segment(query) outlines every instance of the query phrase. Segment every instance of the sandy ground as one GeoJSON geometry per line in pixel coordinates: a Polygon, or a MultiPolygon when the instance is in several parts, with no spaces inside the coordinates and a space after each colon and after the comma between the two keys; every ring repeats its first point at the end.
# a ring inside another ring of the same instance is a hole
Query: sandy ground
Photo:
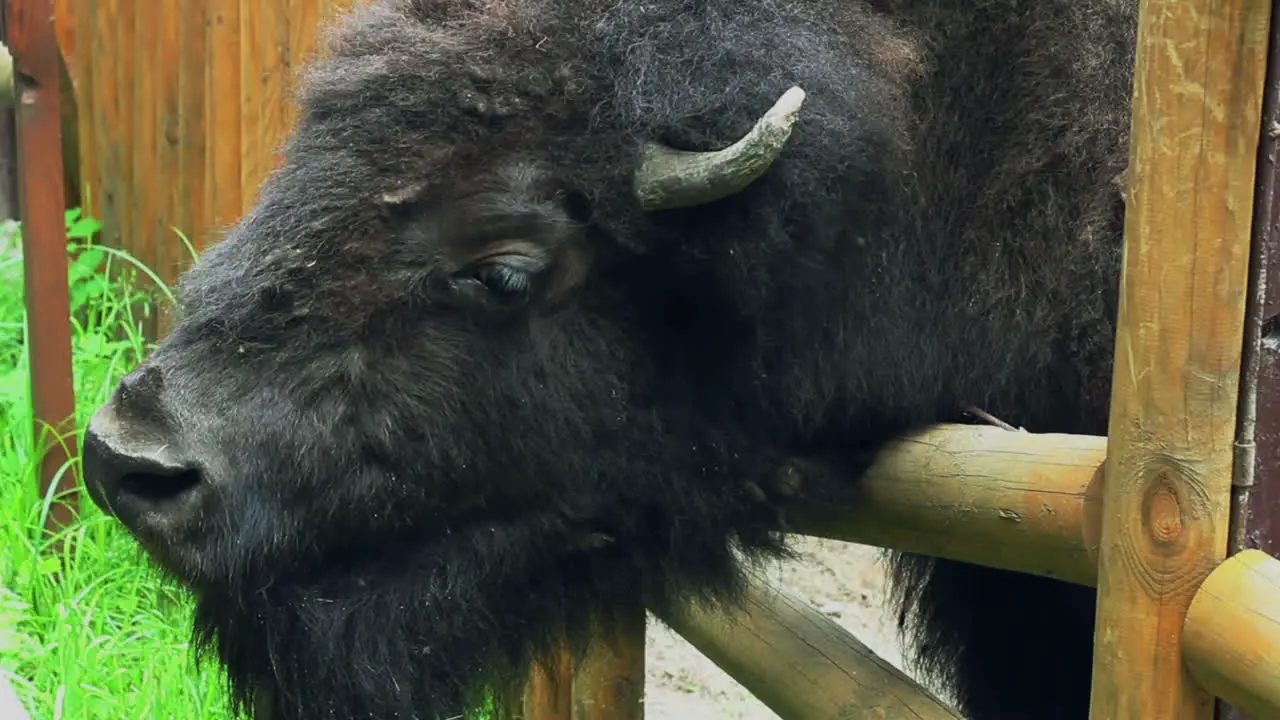
{"type": "MultiPolygon", "coordinates": [[[[887,608],[884,571],[876,548],[811,538],[800,538],[794,547],[802,553],[800,560],[769,567],[769,576],[851,631],[875,653],[899,668],[904,668],[893,615],[887,608]]],[[[778,717],[688,643],[655,620],[650,620],[646,646],[646,720],[772,720],[778,717]]]]}

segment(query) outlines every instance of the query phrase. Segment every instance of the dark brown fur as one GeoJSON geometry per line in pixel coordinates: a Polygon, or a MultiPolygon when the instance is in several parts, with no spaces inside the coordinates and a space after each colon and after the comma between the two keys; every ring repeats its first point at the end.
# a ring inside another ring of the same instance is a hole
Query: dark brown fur
{"type": "MultiPolygon", "coordinates": [[[[1104,433],[1123,208],[1114,180],[1124,169],[1136,2],[973,0],[939,2],[804,0],[377,0],[340,24],[304,87],[302,123],[252,210],[183,280],[181,322],[109,406],[120,422],[92,427],[85,458],[91,486],[164,566],[191,584],[199,600],[197,631],[224,663],[239,699],[262,687],[276,695],[278,719],[450,717],[489,680],[520,676],[529,658],[565,630],[580,638],[590,616],[643,603],[658,610],[697,593],[731,598],[741,562],[783,551],[772,473],[791,455],[821,456],[854,480],[883,442],[914,426],[965,419],[959,408],[969,402],[1034,431],[1104,433]],[[630,194],[641,142],[654,139],[685,149],[715,149],[734,141],[793,83],[809,94],[789,147],[766,175],[738,196],[696,208],[646,214],[630,194]],[[179,496],[126,484],[108,467],[106,445],[140,456],[151,441],[200,478],[179,496]],[[615,539],[604,548],[582,543],[595,532],[615,539]]],[[[1093,599],[1089,589],[951,562],[901,556],[895,570],[922,666],[949,683],[975,720],[1082,718],[1087,711],[1093,599]]]]}

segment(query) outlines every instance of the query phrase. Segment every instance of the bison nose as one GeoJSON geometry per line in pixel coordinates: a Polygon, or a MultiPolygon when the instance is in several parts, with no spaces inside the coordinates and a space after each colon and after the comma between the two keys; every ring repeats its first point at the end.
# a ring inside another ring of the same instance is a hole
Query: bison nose
{"type": "Polygon", "coordinates": [[[146,367],[125,377],[108,402],[97,411],[86,429],[82,452],[82,473],[90,498],[105,512],[116,516],[126,523],[141,513],[162,513],[180,508],[201,484],[201,476],[197,467],[183,458],[171,434],[169,424],[159,409],[160,375],[154,370],[146,367]]]}

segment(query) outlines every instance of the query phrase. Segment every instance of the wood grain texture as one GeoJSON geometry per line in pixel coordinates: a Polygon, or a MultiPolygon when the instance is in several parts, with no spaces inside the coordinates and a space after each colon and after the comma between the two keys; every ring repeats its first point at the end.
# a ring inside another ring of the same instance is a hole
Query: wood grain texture
{"type": "Polygon", "coordinates": [[[556,662],[549,666],[535,665],[528,681],[522,704],[521,712],[512,713],[513,716],[535,720],[573,720],[573,657],[567,649],[562,649],[556,658],[556,662]]]}
{"type": "Polygon", "coordinates": [[[1145,0],[1140,4],[1124,251],[1101,537],[1091,719],[1100,720],[1211,720],[1214,710],[1213,696],[1187,676],[1182,660],[1181,621],[1198,586],[1225,555],[1247,281],[1253,186],[1271,3],[1236,0],[1145,0]]]}
{"type": "MultiPolygon", "coordinates": [[[[85,212],[104,222],[103,242],[127,250],[155,271],[162,281],[171,285],[193,260],[179,232],[198,250],[216,239],[250,207],[264,178],[280,161],[279,151],[296,121],[295,87],[302,63],[316,53],[320,28],[335,14],[359,0],[175,0],[157,5],[129,0],[56,0],[59,39],[75,86],[78,189],[83,188],[85,212]]],[[[169,329],[163,311],[158,324],[146,328],[154,336],[169,329]]]]}
{"type": "Polygon", "coordinates": [[[99,207],[100,201],[93,189],[98,183],[99,170],[98,149],[94,139],[96,102],[94,64],[89,58],[94,35],[95,17],[99,4],[98,0],[65,0],[57,6],[57,22],[64,25],[74,23],[76,31],[68,34],[74,44],[62,48],[63,54],[75,83],[77,142],[78,185],[77,189],[84,212],[91,217],[101,217],[99,207]],[[72,8],[76,10],[68,16],[61,13],[72,8]]]}
{"type": "Polygon", "coordinates": [[[1096,552],[1099,534],[1101,491],[1108,439],[1102,437],[1012,432],[995,427],[945,424],[916,431],[888,445],[864,475],[847,507],[804,503],[804,478],[798,479],[798,502],[786,512],[791,528],[797,533],[926,554],[1059,579],[1090,586],[1096,583],[1096,552]]]}
{"type": "MultiPolygon", "coordinates": [[[[162,208],[160,195],[167,191],[165,178],[156,172],[156,118],[161,87],[177,80],[177,66],[160,67],[157,50],[160,42],[159,16],[163,11],[157,4],[144,9],[130,7],[132,31],[131,68],[127,88],[120,98],[121,109],[128,117],[125,133],[131,177],[123,208],[122,227],[129,228],[128,241],[133,251],[149,260],[147,265],[161,273],[164,265],[164,248],[157,231],[162,208]]],[[[145,280],[139,278],[141,287],[147,287],[145,280]]]]}
{"type": "MultiPolygon", "coordinates": [[[[1272,129],[1280,126],[1280,28],[1272,19],[1260,126],[1268,131],[1261,133],[1257,155],[1252,228],[1250,268],[1240,388],[1228,553],[1257,549],[1265,553],[1280,554],[1280,344],[1276,343],[1280,320],[1280,135],[1272,129]]],[[[1216,716],[1219,720],[1257,720],[1242,709],[1219,698],[1216,716]]],[[[1195,612],[1203,586],[1188,612],[1195,612]]],[[[1184,633],[1184,653],[1192,652],[1184,633]]],[[[1192,673],[1205,682],[1192,666],[1192,673]]],[[[1205,686],[1216,693],[1211,684],[1205,686]]]]}
{"type": "Polygon", "coordinates": [[[691,605],[662,620],[781,717],[790,720],[861,720],[865,718],[928,720],[961,720],[961,716],[909,677],[884,660],[836,623],[792,594],[755,577],[748,584],[739,603],[722,609],[691,605]]]}
{"type": "MultiPolygon", "coordinates": [[[[619,618],[615,635],[601,636],[585,656],[575,659],[572,688],[573,720],[644,720],[646,614],[641,612],[633,616],[619,618]]],[[[536,715],[529,720],[544,720],[536,715]]]]}
{"type": "Polygon", "coordinates": [[[1259,550],[1249,549],[1232,556],[1213,571],[1195,594],[1187,612],[1182,639],[1186,664],[1192,676],[1208,690],[1258,719],[1280,717],[1280,560],[1259,550]]]}
{"type": "Polygon", "coordinates": [[[22,237],[25,304],[30,334],[28,342],[30,381],[34,420],[34,436],[39,452],[41,493],[55,496],[44,526],[54,534],[74,520],[78,510],[69,496],[78,486],[77,472],[71,461],[77,454],[74,432],[75,398],[73,393],[65,221],[65,194],[61,131],[61,60],[53,19],[52,0],[6,0],[4,6],[6,39],[17,69],[16,144],[18,155],[19,214],[23,225],[22,237]]]}

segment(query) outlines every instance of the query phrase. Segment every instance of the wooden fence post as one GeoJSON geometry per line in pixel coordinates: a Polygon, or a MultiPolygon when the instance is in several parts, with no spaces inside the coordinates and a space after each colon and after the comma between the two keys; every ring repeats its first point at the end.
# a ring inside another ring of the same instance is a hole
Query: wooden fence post
{"type": "Polygon", "coordinates": [[[1091,720],[1211,720],[1215,699],[1186,674],[1181,639],[1183,619],[1195,591],[1226,554],[1248,265],[1252,201],[1270,13],[1270,4],[1243,0],[1142,0],[1139,14],[1126,223],[1100,551],[1091,720]]]}
{"type": "MultiPolygon", "coordinates": [[[[1236,443],[1236,467],[1233,478],[1231,515],[1228,551],[1232,556],[1247,550],[1258,550],[1274,556],[1280,553],[1280,341],[1280,242],[1280,48],[1280,38],[1273,20],[1270,37],[1256,174],[1250,267],[1236,443]]],[[[1251,720],[1244,711],[1219,699],[1217,715],[1221,720],[1251,720]]],[[[1272,17],[1276,14],[1273,0],[1272,17]]]]}
{"type": "Polygon", "coordinates": [[[555,666],[535,668],[529,679],[517,714],[520,720],[644,720],[646,614],[642,612],[637,615],[619,618],[614,637],[601,636],[584,657],[575,657],[566,649],[559,653],[555,666]]]}
{"type": "MultiPolygon", "coordinates": [[[[41,491],[46,494],[55,483],[57,496],[75,491],[78,477],[69,461],[76,453],[74,436],[75,408],[72,378],[68,276],[66,249],[64,164],[62,158],[60,95],[62,72],[54,25],[54,10],[50,0],[6,0],[5,8],[6,40],[14,59],[20,210],[23,227],[24,268],[32,402],[35,422],[35,441],[41,457],[41,491]]],[[[72,521],[77,511],[71,502],[54,500],[45,527],[55,532],[72,521]]]]}

